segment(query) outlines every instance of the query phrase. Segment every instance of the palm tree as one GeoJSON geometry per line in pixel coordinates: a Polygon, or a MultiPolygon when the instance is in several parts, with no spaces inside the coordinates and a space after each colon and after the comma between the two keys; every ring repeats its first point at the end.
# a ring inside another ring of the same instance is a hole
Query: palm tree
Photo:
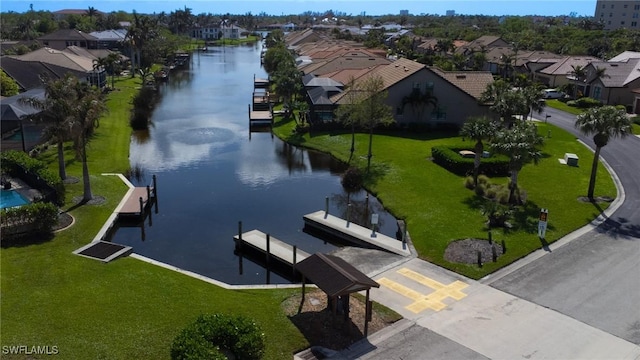
{"type": "Polygon", "coordinates": [[[89,173],[87,159],[87,144],[88,140],[92,134],[98,120],[106,109],[103,99],[99,90],[80,83],[76,79],[74,93],[76,100],[71,116],[73,117],[73,135],[76,145],[75,149],[78,157],[82,160],[83,180],[83,195],[82,202],[90,201],[93,197],[91,190],[89,173]]]}
{"type": "Polygon", "coordinates": [[[577,87],[579,83],[584,83],[584,81],[587,75],[586,69],[583,66],[579,65],[571,65],[572,70],[569,74],[573,77],[574,85],[574,92],[573,96],[575,100],[577,97],[578,87],[577,87]]]}
{"type": "Polygon", "coordinates": [[[45,82],[45,99],[34,98],[21,98],[21,102],[25,103],[39,110],[39,112],[30,117],[31,118],[45,123],[44,138],[55,141],[57,145],[58,165],[59,176],[63,180],[67,179],[64,156],[64,142],[70,139],[74,120],[72,115],[76,100],[73,95],[74,89],[74,81],[78,80],[68,73],[64,78],[45,82]]]}
{"type": "Polygon", "coordinates": [[[485,116],[481,116],[479,117],[470,117],[463,125],[460,133],[462,136],[476,141],[474,149],[475,154],[473,178],[474,178],[474,186],[477,186],[477,182],[481,160],[481,156],[484,150],[483,140],[490,140],[498,130],[499,126],[495,121],[485,116]]]}
{"type": "Polygon", "coordinates": [[[538,146],[542,144],[543,138],[538,133],[535,124],[523,121],[515,123],[511,129],[503,129],[496,133],[492,141],[491,147],[495,152],[503,154],[510,158],[509,167],[511,178],[509,186],[510,190],[509,203],[514,204],[520,203],[519,196],[515,196],[518,189],[518,176],[520,171],[525,164],[530,161],[537,163],[541,156],[538,146]]]}
{"type": "Polygon", "coordinates": [[[613,106],[603,106],[596,108],[592,108],[581,114],[576,117],[575,127],[579,129],[584,134],[588,136],[593,134],[593,140],[596,146],[589,184],[588,192],[588,196],[593,202],[597,168],[602,147],[606,146],[610,139],[619,137],[621,138],[625,137],[631,133],[631,122],[623,110],[619,110],[613,106]]]}

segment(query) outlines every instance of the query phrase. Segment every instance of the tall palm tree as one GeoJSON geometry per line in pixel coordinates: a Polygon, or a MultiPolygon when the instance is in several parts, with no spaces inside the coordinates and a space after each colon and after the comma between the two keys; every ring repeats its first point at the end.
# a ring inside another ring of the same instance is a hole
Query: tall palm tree
{"type": "Polygon", "coordinates": [[[67,179],[64,156],[64,142],[71,139],[71,135],[74,119],[72,115],[76,100],[73,94],[76,79],[68,73],[64,78],[57,80],[45,81],[45,99],[34,98],[21,98],[21,102],[29,105],[41,111],[29,117],[32,119],[37,120],[45,123],[44,137],[50,140],[55,141],[57,145],[58,169],[59,176],[63,180],[67,179]]]}
{"type": "Polygon", "coordinates": [[[588,190],[588,196],[593,202],[597,168],[600,157],[601,148],[607,145],[610,139],[619,137],[623,138],[631,133],[631,122],[623,110],[619,110],[613,106],[603,106],[596,108],[592,108],[581,114],[576,117],[575,127],[579,129],[584,134],[588,136],[593,134],[593,140],[596,147],[591,172],[588,190]]]}
{"type": "Polygon", "coordinates": [[[76,100],[72,113],[73,121],[73,136],[76,143],[76,148],[77,156],[82,159],[83,181],[83,202],[90,201],[93,197],[90,182],[90,177],[87,160],[87,143],[94,130],[98,120],[106,109],[102,96],[99,90],[80,83],[76,79],[74,93],[76,100]]]}
{"type": "Polygon", "coordinates": [[[484,150],[483,140],[490,140],[495,135],[499,128],[499,125],[493,120],[485,116],[481,116],[479,117],[470,117],[463,125],[460,134],[465,137],[476,141],[474,148],[475,155],[473,176],[474,180],[474,185],[477,186],[477,182],[481,161],[481,157],[484,150]]]}
{"type": "Polygon", "coordinates": [[[510,158],[509,165],[511,180],[509,186],[510,190],[509,201],[510,204],[518,204],[520,200],[516,193],[518,189],[518,175],[524,165],[530,161],[537,163],[541,156],[538,146],[542,144],[543,138],[538,134],[536,125],[531,122],[523,122],[516,122],[511,129],[503,129],[496,133],[492,141],[491,147],[495,152],[503,154],[510,158]]]}

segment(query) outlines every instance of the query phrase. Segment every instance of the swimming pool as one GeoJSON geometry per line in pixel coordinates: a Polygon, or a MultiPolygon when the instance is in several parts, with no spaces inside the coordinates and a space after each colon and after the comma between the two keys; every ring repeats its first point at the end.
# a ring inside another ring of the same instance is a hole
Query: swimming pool
{"type": "Polygon", "coordinates": [[[29,203],[29,200],[16,191],[14,190],[5,190],[3,188],[0,192],[0,209],[8,208],[13,207],[24,205],[29,203]]]}

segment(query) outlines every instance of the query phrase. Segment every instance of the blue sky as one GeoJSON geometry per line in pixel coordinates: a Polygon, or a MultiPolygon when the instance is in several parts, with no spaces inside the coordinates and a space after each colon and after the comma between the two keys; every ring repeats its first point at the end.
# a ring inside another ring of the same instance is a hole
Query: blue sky
{"type": "Polygon", "coordinates": [[[121,10],[128,12],[135,10],[139,13],[170,12],[187,6],[195,14],[204,13],[223,14],[221,13],[242,14],[249,12],[256,14],[263,12],[274,15],[300,14],[306,11],[324,11],[330,9],[354,15],[364,12],[368,15],[398,14],[401,9],[409,10],[411,14],[431,14],[444,15],[446,10],[455,10],[457,14],[510,15],[538,15],[551,16],[568,15],[574,11],[579,16],[594,16],[596,0],[398,0],[240,0],[193,0],[189,1],[171,0],[133,0],[129,1],[117,0],[88,1],[74,0],[0,0],[0,11],[4,12],[9,11],[24,12],[29,10],[29,5],[33,4],[34,10],[86,9],[90,6],[105,12],[121,10]]]}

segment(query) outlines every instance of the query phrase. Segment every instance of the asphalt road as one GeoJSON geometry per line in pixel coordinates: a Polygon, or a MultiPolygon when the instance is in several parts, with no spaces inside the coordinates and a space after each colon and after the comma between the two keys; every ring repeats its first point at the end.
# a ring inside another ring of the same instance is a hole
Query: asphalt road
{"type": "MultiPolygon", "coordinates": [[[[617,175],[624,189],[625,202],[601,225],[550,253],[491,283],[493,287],[557,311],[636,344],[640,343],[640,138],[629,136],[623,139],[614,139],[602,149],[601,155],[617,175]]],[[[549,122],[573,133],[588,145],[594,147],[592,139],[584,136],[574,128],[575,116],[548,107],[545,111],[549,122]]]]}

